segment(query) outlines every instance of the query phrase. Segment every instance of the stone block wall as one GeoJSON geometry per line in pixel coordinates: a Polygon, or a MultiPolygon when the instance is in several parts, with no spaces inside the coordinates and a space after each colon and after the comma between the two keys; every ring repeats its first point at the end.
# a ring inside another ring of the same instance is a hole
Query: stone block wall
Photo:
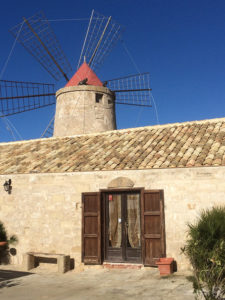
{"type": "Polygon", "coordinates": [[[79,85],[81,86],[72,86],[63,88],[57,91],[56,96],[57,100],[56,105],[56,111],[54,125],[54,136],[70,136],[78,134],[100,132],[116,129],[116,125],[114,95],[108,88],[100,86],[79,85]],[[101,98],[97,99],[98,95],[101,98]]]}
{"type": "Polygon", "coordinates": [[[225,187],[224,183],[225,173],[225,167],[206,167],[201,168],[159,169],[131,171],[108,171],[55,174],[28,174],[0,176],[0,220],[4,223],[9,235],[16,234],[19,240],[16,246],[17,254],[11,257],[11,264],[22,264],[22,255],[28,251],[58,253],[69,255],[75,259],[75,266],[81,265],[81,196],[82,192],[96,192],[100,189],[105,189],[112,180],[118,177],[126,177],[134,182],[134,187],[143,187],[147,189],[164,189],[166,242],[166,252],[168,257],[174,257],[178,265],[178,269],[187,269],[189,266],[187,261],[179,249],[184,245],[187,228],[187,223],[196,221],[202,209],[210,208],[216,205],[225,205],[225,187]],[[2,185],[9,177],[12,181],[12,191],[10,195],[5,192],[2,185]]]}

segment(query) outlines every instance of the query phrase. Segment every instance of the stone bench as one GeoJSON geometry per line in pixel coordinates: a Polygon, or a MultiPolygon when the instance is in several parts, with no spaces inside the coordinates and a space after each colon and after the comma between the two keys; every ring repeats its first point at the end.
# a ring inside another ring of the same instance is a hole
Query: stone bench
{"type": "Polygon", "coordinates": [[[26,270],[28,271],[34,268],[35,268],[35,258],[53,258],[57,259],[58,271],[60,273],[64,273],[70,270],[70,256],[62,254],[41,253],[33,252],[27,252],[27,253],[23,255],[23,265],[25,269],[26,270]]]}

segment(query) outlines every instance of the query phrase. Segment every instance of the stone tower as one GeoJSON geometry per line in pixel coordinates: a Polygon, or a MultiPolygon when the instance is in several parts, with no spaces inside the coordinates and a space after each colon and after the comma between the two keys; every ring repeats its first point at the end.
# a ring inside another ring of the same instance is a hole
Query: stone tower
{"type": "Polygon", "coordinates": [[[101,132],[116,129],[115,106],[115,97],[113,92],[106,87],[104,87],[102,83],[88,65],[85,61],[83,64],[66,85],[66,86],[56,92],[56,110],[54,128],[54,136],[67,136],[88,133],[101,132]]]}

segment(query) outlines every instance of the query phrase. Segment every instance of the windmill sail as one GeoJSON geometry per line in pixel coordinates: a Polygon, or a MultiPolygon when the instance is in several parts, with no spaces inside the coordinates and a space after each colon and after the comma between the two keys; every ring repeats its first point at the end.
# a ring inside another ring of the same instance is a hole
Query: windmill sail
{"type": "Polygon", "coordinates": [[[116,101],[114,101],[118,104],[141,106],[151,107],[151,94],[149,73],[140,73],[142,74],[137,74],[110,80],[105,81],[105,83],[109,89],[115,92],[116,96],[116,101]]]}
{"type": "Polygon", "coordinates": [[[55,116],[53,116],[53,117],[46,128],[41,136],[41,138],[48,138],[53,136],[54,130],[54,120],[55,116]]]}
{"type": "Polygon", "coordinates": [[[66,73],[71,72],[71,67],[63,52],[61,47],[59,43],[46,18],[42,12],[40,12],[35,15],[27,19],[25,17],[23,22],[17,25],[10,30],[16,38],[18,34],[18,40],[33,57],[42,65],[55,80],[60,80],[63,76],[68,82],[68,77],[66,73]]]}
{"type": "Polygon", "coordinates": [[[110,52],[120,38],[121,37],[122,29],[121,25],[117,24],[111,17],[106,17],[98,13],[93,10],[91,16],[83,46],[80,57],[77,70],[85,58],[90,67],[95,71],[102,65],[104,60],[110,52]]]}
{"type": "Polygon", "coordinates": [[[0,116],[7,116],[16,114],[36,109],[55,104],[55,89],[54,84],[49,84],[26,82],[10,81],[4,80],[0,80],[0,116]]]}

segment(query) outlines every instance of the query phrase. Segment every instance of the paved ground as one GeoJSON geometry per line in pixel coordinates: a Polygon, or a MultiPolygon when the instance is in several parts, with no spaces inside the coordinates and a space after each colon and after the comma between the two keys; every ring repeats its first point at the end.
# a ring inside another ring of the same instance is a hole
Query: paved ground
{"type": "Polygon", "coordinates": [[[79,273],[72,271],[62,275],[52,271],[35,270],[36,273],[20,272],[18,269],[7,266],[0,266],[0,300],[77,300],[114,299],[118,300],[123,299],[134,299],[143,300],[147,299],[162,300],[194,300],[191,283],[187,281],[185,276],[177,274],[164,278],[160,278],[157,269],[125,270],[91,269],[87,269],[79,273]]]}

